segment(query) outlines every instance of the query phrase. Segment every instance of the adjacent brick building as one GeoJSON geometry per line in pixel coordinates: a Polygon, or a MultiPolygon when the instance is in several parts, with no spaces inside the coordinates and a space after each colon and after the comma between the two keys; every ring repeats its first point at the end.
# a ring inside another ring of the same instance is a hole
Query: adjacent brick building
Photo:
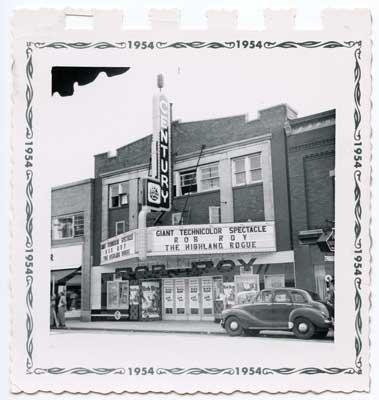
{"type": "Polygon", "coordinates": [[[88,179],[55,187],[51,190],[51,291],[57,293],[62,288],[66,289],[68,310],[67,317],[76,318],[80,317],[86,321],[90,321],[90,289],[93,227],[92,223],[93,215],[92,211],[93,203],[93,179],[88,179]]]}

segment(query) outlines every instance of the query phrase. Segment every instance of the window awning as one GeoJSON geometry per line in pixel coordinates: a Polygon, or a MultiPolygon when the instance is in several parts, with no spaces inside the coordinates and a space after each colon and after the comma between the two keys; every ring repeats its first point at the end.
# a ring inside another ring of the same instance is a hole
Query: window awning
{"type": "Polygon", "coordinates": [[[81,273],[77,274],[76,273],[73,277],[66,281],[66,286],[81,286],[81,273]]]}
{"type": "Polygon", "coordinates": [[[80,280],[81,270],[81,265],[80,267],[71,269],[59,270],[51,271],[51,279],[55,284],[64,285],[70,280],[77,275],[78,275],[80,280]]]}

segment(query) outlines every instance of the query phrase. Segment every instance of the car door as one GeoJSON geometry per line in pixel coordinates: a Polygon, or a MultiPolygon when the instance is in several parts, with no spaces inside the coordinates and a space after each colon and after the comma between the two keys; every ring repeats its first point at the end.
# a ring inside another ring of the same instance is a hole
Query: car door
{"type": "Polygon", "coordinates": [[[277,289],[273,291],[272,314],[272,326],[275,328],[283,328],[288,329],[289,316],[294,307],[294,306],[289,293],[288,290],[282,289],[277,289]]]}
{"type": "Polygon", "coordinates": [[[264,328],[272,326],[272,290],[263,290],[258,294],[253,303],[247,306],[247,310],[250,314],[251,326],[253,328],[264,328]]]}

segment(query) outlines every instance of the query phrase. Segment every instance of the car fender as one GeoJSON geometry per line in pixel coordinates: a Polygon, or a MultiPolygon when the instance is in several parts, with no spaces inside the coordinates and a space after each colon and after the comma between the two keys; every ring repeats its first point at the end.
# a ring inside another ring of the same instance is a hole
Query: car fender
{"type": "Polygon", "coordinates": [[[253,323],[257,320],[256,319],[253,315],[242,309],[231,309],[223,316],[223,320],[226,321],[230,316],[234,316],[238,318],[241,322],[243,328],[254,327],[254,325],[259,326],[259,323],[255,324],[253,323]]]}
{"type": "Polygon", "coordinates": [[[312,322],[317,327],[324,327],[325,325],[325,318],[321,313],[321,312],[312,308],[299,308],[294,310],[290,313],[289,320],[290,329],[292,325],[293,327],[293,323],[296,318],[301,317],[306,318],[312,322]]]}

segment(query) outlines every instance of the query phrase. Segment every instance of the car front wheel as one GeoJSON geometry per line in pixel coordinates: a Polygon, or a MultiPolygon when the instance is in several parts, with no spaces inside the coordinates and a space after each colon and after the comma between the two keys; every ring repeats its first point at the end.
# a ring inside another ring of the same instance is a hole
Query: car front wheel
{"type": "Polygon", "coordinates": [[[243,330],[243,329],[242,325],[240,321],[237,317],[232,316],[228,318],[227,319],[225,323],[225,328],[229,336],[239,336],[242,334],[243,330]]]}
{"type": "Polygon", "coordinates": [[[313,323],[307,319],[302,317],[298,318],[294,321],[294,326],[293,331],[296,337],[302,339],[310,339],[314,336],[315,332],[315,327],[313,323]]]}

